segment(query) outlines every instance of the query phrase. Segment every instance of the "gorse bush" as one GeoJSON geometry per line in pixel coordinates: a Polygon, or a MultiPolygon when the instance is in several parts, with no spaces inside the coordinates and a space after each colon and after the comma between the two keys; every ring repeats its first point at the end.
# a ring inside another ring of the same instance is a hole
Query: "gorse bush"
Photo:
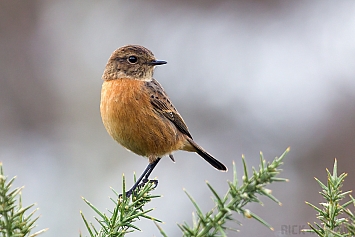
{"type": "MultiPolygon", "coordinates": [[[[289,147],[278,159],[277,157],[271,162],[267,163],[264,158],[262,153],[260,153],[260,164],[258,169],[252,168],[251,174],[248,170],[244,155],[242,159],[244,174],[240,183],[238,179],[235,165],[233,162],[233,176],[232,181],[228,182],[228,191],[223,195],[218,194],[214,188],[207,182],[207,186],[213,194],[215,206],[208,213],[203,213],[195,200],[185,191],[188,197],[195,207],[197,211],[193,215],[193,222],[192,226],[186,223],[178,225],[184,237],[227,236],[227,231],[231,231],[236,230],[235,227],[228,227],[232,223],[241,223],[233,218],[233,213],[237,213],[248,218],[254,218],[262,224],[271,229],[273,228],[264,220],[257,215],[246,208],[246,205],[253,202],[262,204],[258,196],[265,196],[279,204],[281,204],[276,197],[271,194],[271,190],[265,187],[271,183],[287,181],[287,179],[278,177],[280,171],[279,166],[283,163],[283,159],[289,151],[289,147]]],[[[153,209],[144,210],[144,205],[160,196],[151,194],[154,188],[154,184],[148,182],[144,187],[137,190],[128,198],[126,196],[125,180],[123,177],[122,190],[123,195],[119,195],[114,189],[116,199],[111,199],[115,205],[114,209],[107,214],[97,209],[95,206],[85,199],[84,200],[98,216],[96,220],[100,226],[95,228],[94,224],[88,222],[82,213],[81,214],[90,235],[90,237],[120,237],[126,234],[140,229],[133,223],[142,218],[152,219],[156,224],[163,236],[168,236],[158,224],[160,220],[148,215],[153,209]]]]}
{"type": "MultiPolygon", "coordinates": [[[[234,162],[232,181],[228,181],[228,189],[224,195],[218,194],[211,184],[207,183],[207,187],[213,195],[214,208],[204,214],[198,204],[188,192],[184,190],[188,198],[193,204],[196,209],[192,216],[192,226],[186,222],[178,225],[181,231],[181,237],[206,237],[227,236],[228,232],[238,230],[238,224],[242,223],[235,218],[235,213],[247,218],[253,218],[268,228],[273,229],[267,222],[247,208],[248,203],[261,203],[260,197],[264,196],[281,205],[280,201],[271,194],[271,189],[267,186],[275,182],[284,182],[288,179],[278,177],[281,171],[280,167],[289,150],[289,148],[279,157],[268,163],[260,152],[260,165],[256,170],[253,166],[250,173],[243,155],[242,160],[244,173],[239,180],[234,162]]],[[[123,175],[121,192],[113,191],[115,197],[110,199],[114,204],[114,208],[106,213],[97,209],[94,205],[84,198],[83,199],[96,214],[96,225],[87,221],[83,213],[81,214],[90,237],[122,237],[135,231],[140,231],[139,222],[143,218],[151,220],[155,223],[162,236],[168,236],[160,225],[162,221],[151,216],[152,208],[146,209],[146,204],[160,197],[159,195],[153,195],[155,184],[151,182],[139,186],[130,197],[126,196],[125,178],[123,175]]],[[[343,173],[338,176],[337,160],[335,160],[332,173],[327,170],[327,183],[322,183],[319,179],[315,178],[321,188],[321,194],[324,200],[319,206],[306,202],[310,206],[316,211],[319,223],[308,223],[311,229],[304,229],[303,232],[310,232],[322,237],[342,237],[355,236],[355,215],[352,210],[355,205],[355,199],[350,195],[351,191],[342,191],[342,187],[347,174],[343,173]]],[[[36,209],[32,211],[34,204],[23,208],[21,193],[23,187],[12,189],[15,177],[9,180],[4,174],[2,165],[0,162],[0,237],[34,237],[46,231],[45,229],[32,233],[38,218],[34,216],[36,209]]]]}
{"type": "Polygon", "coordinates": [[[354,213],[350,210],[350,206],[355,207],[355,199],[349,194],[353,191],[347,191],[343,192],[341,189],[344,181],[347,174],[343,173],[339,175],[337,173],[337,160],[335,159],[332,175],[327,168],[327,184],[323,184],[319,179],[315,178],[318,183],[322,189],[320,193],[326,201],[321,203],[320,202],[320,207],[307,202],[306,203],[314,209],[317,213],[317,218],[322,222],[319,224],[315,222],[314,224],[308,223],[311,229],[306,229],[302,231],[314,233],[322,237],[336,237],[355,236],[355,217],[354,213]],[[349,201],[345,202],[346,197],[348,197],[349,201]]]}
{"type": "Polygon", "coordinates": [[[31,232],[35,226],[35,222],[39,217],[32,219],[37,209],[33,210],[32,212],[28,213],[34,204],[24,207],[22,205],[21,190],[22,192],[23,187],[11,190],[12,185],[15,180],[15,177],[8,181],[6,176],[4,175],[2,163],[0,163],[0,237],[34,237],[46,231],[48,229],[44,229],[32,234],[31,232]]]}

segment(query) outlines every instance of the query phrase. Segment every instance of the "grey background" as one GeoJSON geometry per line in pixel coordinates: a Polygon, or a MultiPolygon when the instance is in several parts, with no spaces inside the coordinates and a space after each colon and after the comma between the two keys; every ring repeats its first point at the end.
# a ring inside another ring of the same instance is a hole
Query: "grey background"
{"type": "MultiPolygon", "coordinates": [[[[196,141],[231,169],[233,159],[242,175],[241,155],[245,154],[249,166],[258,164],[260,150],[269,161],[291,146],[291,153],[286,157],[283,176],[290,179],[290,183],[279,183],[269,187],[283,203],[282,207],[264,198],[265,206],[251,205],[250,209],[266,220],[276,229],[272,232],[254,220],[237,216],[244,226],[232,225],[242,232],[229,236],[283,236],[300,235],[298,228],[316,220],[314,211],[303,202],[321,203],[320,189],[313,177],[326,181],[325,168],[332,169],[334,158],[338,158],[339,172],[348,172],[344,190],[353,189],[355,136],[355,1],[160,1],[1,1],[0,3],[0,159],[8,176],[18,176],[14,186],[24,186],[23,199],[25,204],[38,203],[40,217],[37,228],[51,228],[44,236],[78,236],[80,231],[87,234],[79,213],[80,209],[92,222],[94,214],[80,198],[84,196],[102,210],[113,206],[107,196],[114,196],[109,187],[121,190],[121,177],[124,172],[131,186],[133,172],[141,173],[148,161],[123,149],[108,136],[101,122],[99,107],[102,71],[112,51],[125,44],[141,44],[152,50],[158,59],[165,59],[169,63],[156,69],[155,77],[162,84],[183,117],[196,141]],[[293,233],[280,231],[288,225],[295,226],[293,233]]],[[[217,172],[195,154],[184,152],[175,152],[176,164],[164,158],[152,175],[161,181],[155,194],[163,194],[163,198],[153,201],[148,207],[156,207],[152,215],[165,221],[162,228],[171,236],[181,236],[176,223],[191,222],[192,205],[182,190],[186,188],[206,212],[213,206],[205,180],[209,181],[219,192],[224,193],[227,187],[226,180],[232,179],[232,172],[225,173],[217,172]]],[[[152,222],[143,221],[137,224],[143,230],[129,236],[161,236],[152,222]]]]}

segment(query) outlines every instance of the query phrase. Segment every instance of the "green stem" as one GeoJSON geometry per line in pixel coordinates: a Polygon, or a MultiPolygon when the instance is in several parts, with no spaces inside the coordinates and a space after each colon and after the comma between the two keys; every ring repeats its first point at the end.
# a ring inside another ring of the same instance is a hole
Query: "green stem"
{"type": "Polygon", "coordinates": [[[7,199],[5,187],[5,181],[3,175],[2,171],[0,175],[2,176],[1,179],[1,198],[2,202],[1,204],[2,208],[1,215],[3,216],[4,220],[4,226],[6,231],[6,235],[7,237],[11,237],[12,235],[11,228],[8,228],[12,226],[10,225],[7,210],[8,210],[7,201],[8,201],[7,199]]]}
{"type": "MultiPolygon", "coordinates": [[[[224,216],[227,212],[228,211],[222,210],[213,218],[214,219],[210,222],[213,223],[218,223],[224,216]]],[[[197,237],[202,237],[206,235],[214,226],[215,225],[208,225],[201,231],[203,232],[198,233],[197,237]]]]}

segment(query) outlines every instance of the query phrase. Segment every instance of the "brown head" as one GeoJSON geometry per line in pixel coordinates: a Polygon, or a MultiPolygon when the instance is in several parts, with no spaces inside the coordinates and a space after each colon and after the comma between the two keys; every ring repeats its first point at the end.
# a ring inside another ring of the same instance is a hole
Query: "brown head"
{"type": "Polygon", "coordinates": [[[137,45],[127,45],[119,48],[113,52],[108,61],[105,68],[102,78],[105,80],[110,80],[122,78],[129,78],[141,80],[151,80],[153,75],[154,67],[158,65],[166,64],[168,62],[158,60],[154,57],[153,53],[145,47],[137,45]]]}

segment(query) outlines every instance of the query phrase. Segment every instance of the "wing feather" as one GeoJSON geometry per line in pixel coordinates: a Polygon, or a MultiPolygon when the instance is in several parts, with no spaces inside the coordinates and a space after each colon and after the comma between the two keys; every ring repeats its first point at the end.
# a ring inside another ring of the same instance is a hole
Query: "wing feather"
{"type": "Polygon", "coordinates": [[[178,130],[192,139],[192,137],[183,119],[169,99],[166,93],[160,84],[154,79],[151,80],[146,82],[146,86],[151,94],[150,101],[153,107],[156,111],[164,116],[168,119],[176,126],[178,130]]]}

